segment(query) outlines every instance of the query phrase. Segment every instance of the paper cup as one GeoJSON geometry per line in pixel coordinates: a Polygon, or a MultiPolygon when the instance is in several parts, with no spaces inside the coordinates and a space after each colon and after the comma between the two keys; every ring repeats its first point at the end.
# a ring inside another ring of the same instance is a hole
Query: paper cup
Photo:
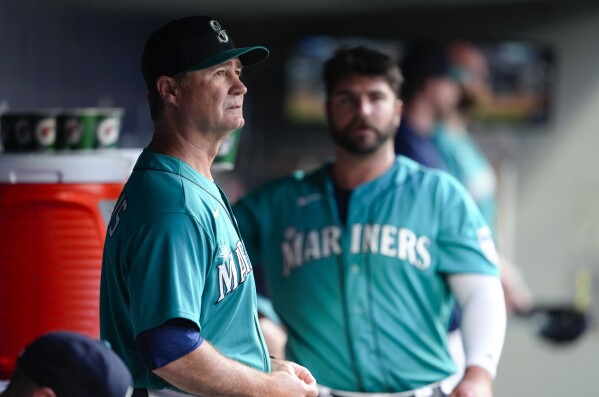
{"type": "Polygon", "coordinates": [[[4,150],[8,152],[22,152],[44,150],[53,150],[55,146],[57,133],[56,117],[54,112],[49,112],[39,111],[37,112],[13,112],[2,114],[0,121],[0,125],[4,150]]]}
{"type": "Polygon", "coordinates": [[[57,130],[58,132],[56,149],[89,149],[94,148],[95,142],[95,133],[97,113],[94,109],[70,109],[68,110],[63,110],[57,119],[57,130]]]}
{"type": "Polygon", "coordinates": [[[56,147],[60,149],[90,149],[116,147],[120,136],[121,122],[124,110],[120,108],[83,108],[65,110],[58,116],[58,139],[56,147]]]}
{"type": "Polygon", "coordinates": [[[98,109],[97,124],[95,134],[95,148],[112,148],[117,146],[120,134],[121,126],[121,122],[124,112],[123,108],[108,108],[104,109],[98,109]]]}

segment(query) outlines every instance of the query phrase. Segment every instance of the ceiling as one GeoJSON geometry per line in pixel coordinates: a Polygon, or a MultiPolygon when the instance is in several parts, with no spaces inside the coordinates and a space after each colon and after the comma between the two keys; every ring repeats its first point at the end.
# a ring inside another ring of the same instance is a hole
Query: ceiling
{"type": "Polygon", "coordinates": [[[375,12],[410,7],[442,7],[483,6],[517,4],[556,3],[556,0],[366,0],[215,0],[211,1],[193,0],[53,0],[55,2],[122,13],[169,14],[176,14],[197,13],[200,9],[203,14],[214,15],[242,16],[246,15],[257,16],[336,14],[341,10],[345,13],[370,11],[375,12]]]}

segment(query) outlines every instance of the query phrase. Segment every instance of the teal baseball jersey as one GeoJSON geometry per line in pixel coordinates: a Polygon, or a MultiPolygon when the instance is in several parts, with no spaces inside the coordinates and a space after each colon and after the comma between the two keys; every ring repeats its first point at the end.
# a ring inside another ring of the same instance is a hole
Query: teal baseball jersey
{"type": "Polygon", "coordinates": [[[117,202],[107,229],[102,268],[100,299],[100,317],[101,337],[109,341],[114,349],[125,361],[132,373],[135,387],[158,389],[173,387],[144,367],[135,346],[135,336],[141,332],[156,327],[173,318],[185,318],[199,325],[201,336],[226,356],[265,372],[270,371],[270,362],[257,319],[257,301],[253,270],[227,199],[219,187],[181,160],[144,149],[117,202]]]}
{"type": "Polygon", "coordinates": [[[446,278],[448,274],[467,273],[498,275],[495,252],[489,229],[472,199],[455,179],[444,172],[423,167],[402,156],[383,176],[354,188],[349,201],[346,225],[341,223],[337,209],[329,164],[307,175],[299,173],[273,182],[241,199],[234,208],[249,255],[255,264],[263,266],[269,292],[275,309],[288,330],[287,354],[289,359],[308,367],[320,384],[339,390],[374,392],[399,392],[414,389],[441,380],[456,371],[447,346],[447,324],[453,302],[446,278]]]}
{"type": "Polygon", "coordinates": [[[451,127],[440,123],[436,128],[433,135],[433,141],[446,166],[446,170],[460,181],[470,193],[490,227],[494,231],[496,212],[496,194],[497,186],[496,177],[490,163],[474,141],[466,131],[450,131],[451,127]]]}

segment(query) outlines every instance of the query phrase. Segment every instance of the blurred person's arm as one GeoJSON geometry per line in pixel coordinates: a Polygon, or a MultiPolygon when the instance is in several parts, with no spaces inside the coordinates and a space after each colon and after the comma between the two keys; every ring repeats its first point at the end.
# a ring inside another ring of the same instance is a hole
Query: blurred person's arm
{"type": "Polygon", "coordinates": [[[501,273],[501,281],[504,291],[506,308],[509,313],[527,313],[534,307],[534,300],[532,292],[524,280],[521,270],[511,261],[506,256],[499,253],[499,264],[501,273]]]}
{"type": "MultiPolygon", "coordinates": [[[[285,359],[285,347],[287,340],[287,332],[275,310],[270,300],[265,295],[264,297],[265,291],[258,291],[257,297],[259,321],[262,333],[270,356],[280,359],[285,359]]],[[[255,271],[255,277],[261,276],[261,273],[255,271]]]]}
{"type": "Polygon", "coordinates": [[[265,316],[260,316],[259,321],[262,333],[270,356],[279,359],[285,359],[285,347],[287,340],[287,333],[285,328],[281,324],[276,322],[265,316]]]}
{"type": "Polygon", "coordinates": [[[506,314],[503,290],[500,280],[495,276],[480,274],[455,274],[448,277],[450,287],[462,311],[461,331],[462,331],[466,361],[466,370],[463,378],[453,391],[450,397],[492,397],[492,385],[503,346],[506,327],[506,314]]]}

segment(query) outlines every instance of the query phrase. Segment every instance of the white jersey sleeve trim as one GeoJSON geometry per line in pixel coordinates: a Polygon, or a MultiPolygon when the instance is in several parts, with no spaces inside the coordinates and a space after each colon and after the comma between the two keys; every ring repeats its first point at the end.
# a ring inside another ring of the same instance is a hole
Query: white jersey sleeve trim
{"type": "Polygon", "coordinates": [[[466,367],[477,366],[486,370],[495,378],[498,363],[504,343],[506,327],[506,311],[503,290],[499,278],[492,276],[480,274],[453,274],[448,277],[449,285],[462,311],[462,316],[460,328],[462,333],[466,360],[466,367]]]}

